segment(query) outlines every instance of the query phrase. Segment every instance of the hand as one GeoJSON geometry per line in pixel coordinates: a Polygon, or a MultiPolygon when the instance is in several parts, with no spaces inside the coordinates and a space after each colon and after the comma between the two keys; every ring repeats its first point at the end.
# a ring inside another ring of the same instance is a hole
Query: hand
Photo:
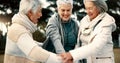
{"type": "Polygon", "coordinates": [[[54,53],[50,53],[50,55],[46,61],[45,63],[63,63],[62,57],[57,55],[54,53]]]}
{"type": "Polygon", "coordinates": [[[63,63],[73,63],[73,59],[70,53],[69,52],[65,53],[59,54],[62,58],[63,59],[63,63]]]}

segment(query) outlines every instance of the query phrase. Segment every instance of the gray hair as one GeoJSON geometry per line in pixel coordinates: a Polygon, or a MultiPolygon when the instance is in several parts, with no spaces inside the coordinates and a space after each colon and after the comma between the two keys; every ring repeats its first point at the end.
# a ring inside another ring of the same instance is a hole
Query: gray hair
{"type": "Polygon", "coordinates": [[[38,7],[40,6],[41,8],[42,5],[40,1],[38,0],[21,0],[19,8],[19,12],[21,12],[25,14],[28,14],[26,13],[30,10],[33,10],[31,11],[35,13],[36,12],[38,7]]]}
{"type": "Polygon", "coordinates": [[[100,11],[100,12],[104,12],[108,11],[108,7],[105,1],[107,0],[84,0],[84,3],[88,1],[92,1],[100,11]]]}
{"type": "Polygon", "coordinates": [[[60,5],[65,4],[71,4],[72,8],[73,6],[73,0],[58,0],[56,1],[57,7],[60,7],[60,5]]]}

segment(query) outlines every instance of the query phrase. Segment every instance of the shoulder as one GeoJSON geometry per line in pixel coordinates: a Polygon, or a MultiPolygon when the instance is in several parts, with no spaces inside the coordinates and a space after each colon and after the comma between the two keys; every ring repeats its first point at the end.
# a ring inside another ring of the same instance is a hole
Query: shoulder
{"type": "Polygon", "coordinates": [[[80,21],[80,28],[83,28],[87,26],[88,25],[89,25],[88,19],[89,19],[88,15],[84,16],[80,21]]]}
{"type": "Polygon", "coordinates": [[[107,13],[106,14],[105,16],[102,20],[102,25],[105,26],[116,26],[115,21],[115,20],[112,16],[107,13]]]}
{"type": "Polygon", "coordinates": [[[53,14],[55,15],[51,15],[53,16],[49,18],[48,23],[49,24],[55,24],[58,20],[59,19],[58,14],[53,14]]]}
{"type": "Polygon", "coordinates": [[[7,34],[9,38],[15,42],[16,42],[20,35],[24,33],[29,33],[29,32],[24,26],[17,24],[12,24],[8,30],[8,33],[7,34]]]}
{"type": "Polygon", "coordinates": [[[10,29],[19,30],[25,30],[27,29],[23,26],[19,24],[15,24],[17,23],[13,24],[10,26],[10,29]]]}
{"type": "Polygon", "coordinates": [[[103,20],[107,20],[106,23],[107,21],[111,22],[115,22],[115,20],[112,16],[107,13],[106,13],[104,18],[103,19],[103,20]]]}
{"type": "Polygon", "coordinates": [[[60,23],[58,20],[59,20],[58,14],[54,14],[48,21],[46,28],[46,30],[55,28],[59,27],[60,23]]]}
{"type": "Polygon", "coordinates": [[[89,18],[88,15],[84,16],[80,21],[80,23],[84,23],[88,21],[89,18]]]}
{"type": "Polygon", "coordinates": [[[72,23],[73,23],[77,26],[79,27],[80,22],[79,21],[72,18],[71,19],[72,23]]]}
{"type": "Polygon", "coordinates": [[[116,28],[115,19],[107,13],[106,13],[101,22],[100,23],[99,25],[98,23],[98,27],[105,28],[106,28],[106,27],[111,29],[113,32],[116,28]]]}

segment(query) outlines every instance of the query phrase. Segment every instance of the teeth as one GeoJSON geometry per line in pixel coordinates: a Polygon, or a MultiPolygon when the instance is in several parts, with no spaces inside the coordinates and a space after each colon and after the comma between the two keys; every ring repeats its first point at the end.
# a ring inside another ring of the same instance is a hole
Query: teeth
{"type": "Polygon", "coordinates": [[[68,17],[66,16],[65,16],[63,17],[68,17]]]}

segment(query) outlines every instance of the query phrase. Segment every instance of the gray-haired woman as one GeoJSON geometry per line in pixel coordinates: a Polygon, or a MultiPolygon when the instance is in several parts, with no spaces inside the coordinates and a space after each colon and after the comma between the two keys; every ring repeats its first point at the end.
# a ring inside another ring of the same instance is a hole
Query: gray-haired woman
{"type": "Polygon", "coordinates": [[[19,12],[13,16],[12,20],[12,24],[9,29],[8,32],[7,37],[7,41],[5,53],[4,63],[38,63],[42,62],[47,63],[61,63],[61,61],[60,57],[53,53],[47,51],[43,49],[39,46],[38,46],[36,41],[32,39],[32,34],[37,28],[36,26],[39,18],[42,16],[41,9],[42,9],[41,4],[42,3],[38,0],[21,0],[20,5],[19,12]]]}
{"type": "Polygon", "coordinates": [[[60,53],[68,52],[70,50],[74,49],[75,45],[77,42],[78,28],[79,27],[77,21],[71,18],[72,11],[73,7],[73,0],[57,0],[57,9],[58,13],[55,13],[54,16],[53,16],[50,18],[46,27],[46,35],[49,36],[52,41],[55,48],[55,52],[59,54],[60,53]]]}
{"type": "MultiPolygon", "coordinates": [[[[63,57],[66,57],[66,59],[72,59],[75,61],[86,58],[87,59],[87,63],[115,63],[114,58],[113,47],[112,36],[111,36],[113,31],[116,29],[115,19],[107,13],[105,12],[108,10],[107,3],[106,5],[105,1],[101,0],[84,0],[85,10],[86,8],[87,15],[81,20],[80,25],[79,33],[78,38],[79,39],[78,43],[76,47],[78,47],[78,48],[74,49],[76,50],[71,50],[70,52],[63,54],[62,53],[63,57]],[[82,47],[79,47],[79,43],[81,40],[82,44],[82,47]]],[[[68,60],[65,60],[65,61],[66,62],[68,60]]]]}

